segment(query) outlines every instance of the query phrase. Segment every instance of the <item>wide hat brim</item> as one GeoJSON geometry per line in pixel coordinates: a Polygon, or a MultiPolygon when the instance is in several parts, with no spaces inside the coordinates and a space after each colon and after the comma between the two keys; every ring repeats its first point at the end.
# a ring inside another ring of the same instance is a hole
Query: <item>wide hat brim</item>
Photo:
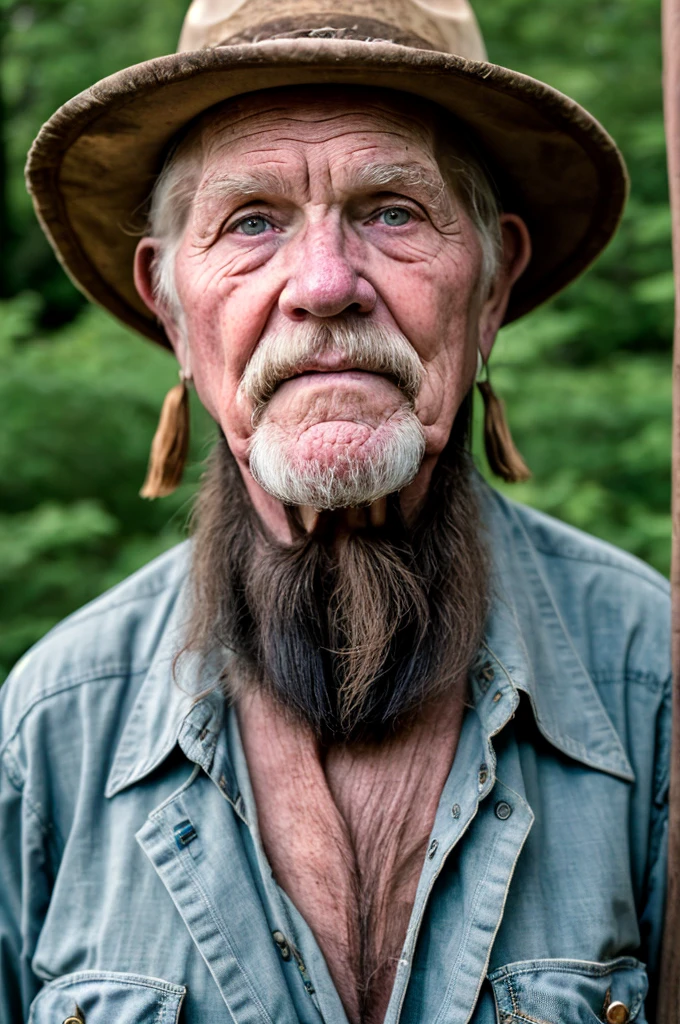
{"type": "Polygon", "coordinates": [[[624,162],[614,142],[598,122],[575,102],[538,80],[492,64],[386,42],[337,39],[286,38],[179,53],[147,61],[105,78],[61,107],[42,128],[29,154],[26,177],[39,219],[60,260],[77,287],[124,322],[160,344],[169,345],[164,332],[136,292],[133,279],[133,255],[143,227],[145,205],[173,137],[194,118],[212,106],[237,95],[276,87],[330,83],[393,89],[423,97],[452,112],[469,130],[491,169],[505,209],[523,216],[532,237],[533,257],[513,291],[505,322],[518,318],[561,290],[590,264],[610,240],[622,215],[628,184],[624,162]]]}

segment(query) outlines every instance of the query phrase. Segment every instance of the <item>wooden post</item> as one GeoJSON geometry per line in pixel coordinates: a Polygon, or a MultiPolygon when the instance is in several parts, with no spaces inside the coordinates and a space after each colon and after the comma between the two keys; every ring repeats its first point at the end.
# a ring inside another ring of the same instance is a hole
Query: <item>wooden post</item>
{"type": "Polygon", "coordinates": [[[672,549],[671,582],[673,599],[672,614],[673,718],[670,790],[670,802],[667,898],[657,1020],[658,1024],[680,1024],[680,0],[662,0],[662,24],[664,67],[664,105],[672,221],[676,303],[673,364],[672,521],[672,549]]]}

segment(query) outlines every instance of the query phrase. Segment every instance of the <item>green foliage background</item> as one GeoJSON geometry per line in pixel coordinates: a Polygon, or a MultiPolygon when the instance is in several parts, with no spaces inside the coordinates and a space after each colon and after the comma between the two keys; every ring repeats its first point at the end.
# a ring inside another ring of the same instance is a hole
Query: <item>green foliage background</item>
{"type": "MultiPolygon", "coordinates": [[[[115,0],[0,0],[0,406],[3,422],[0,449],[0,678],[22,651],[65,615],[181,538],[212,431],[204,416],[197,415],[192,470],[178,494],[162,502],[146,503],[137,497],[162,396],[176,378],[172,359],[84,302],[58,267],[35,222],[21,176],[25,154],[39,126],[58,105],[105,74],[174,48],[186,0],[115,0]]],[[[503,331],[492,359],[494,385],[507,402],[514,434],[535,475],[531,483],[513,488],[512,495],[625,548],[667,573],[670,553],[669,470],[671,396],[670,358],[673,296],[660,83],[659,0],[476,0],[476,10],[486,37],[490,59],[543,79],[580,101],[604,123],[623,149],[631,174],[633,193],[617,239],[588,274],[551,303],[503,331]]]]}

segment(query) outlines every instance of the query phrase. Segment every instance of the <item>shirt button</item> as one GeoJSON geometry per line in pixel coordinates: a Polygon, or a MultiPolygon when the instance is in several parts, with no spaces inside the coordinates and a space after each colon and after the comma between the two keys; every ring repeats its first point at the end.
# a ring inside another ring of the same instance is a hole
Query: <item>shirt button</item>
{"type": "Polygon", "coordinates": [[[76,1003],[76,1010],[74,1015],[68,1017],[64,1020],[63,1024],[85,1024],[85,1018],[83,1013],[79,1006],[76,1003]]]}
{"type": "Polygon", "coordinates": [[[495,806],[495,815],[501,820],[507,820],[512,813],[512,808],[506,801],[499,801],[495,806]]]}
{"type": "Polygon", "coordinates": [[[607,1024],[626,1024],[629,1018],[629,1009],[625,1004],[619,1001],[615,1001],[610,1004],[606,1012],[606,1018],[607,1024]]]}
{"type": "Polygon", "coordinates": [[[179,823],[174,827],[173,832],[177,847],[181,850],[198,837],[196,830],[189,819],[185,819],[179,823]]]}
{"type": "Polygon", "coordinates": [[[483,787],[486,782],[488,778],[488,767],[486,763],[482,763],[479,770],[478,776],[479,786],[483,787]]]}
{"type": "Polygon", "coordinates": [[[439,844],[438,840],[433,839],[429,847],[428,852],[428,859],[432,859],[435,855],[437,851],[439,844]]]}
{"type": "Polygon", "coordinates": [[[461,811],[460,807],[457,803],[453,805],[452,810],[452,815],[454,819],[458,819],[460,817],[461,811]]]}
{"type": "Polygon", "coordinates": [[[290,948],[282,932],[276,929],[272,934],[274,940],[284,961],[290,960],[291,956],[290,948]]]}

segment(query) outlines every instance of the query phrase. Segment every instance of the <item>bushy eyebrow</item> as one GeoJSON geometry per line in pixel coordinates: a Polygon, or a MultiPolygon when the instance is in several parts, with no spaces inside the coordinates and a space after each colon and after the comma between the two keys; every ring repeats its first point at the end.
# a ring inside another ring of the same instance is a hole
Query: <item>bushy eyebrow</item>
{"type": "Polygon", "coordinates": [[[285,194],[288,187],[287,183],[283,176],[271,171],[262,170],[235,174],[221,175],[209,181],[200,189],[197,199],[199,205],[203,205],[216,200],[229,199],[236,197],[246,197],[258,194],[285,194]]]}
{"type": "MultiPolygon", "coordinates": [[[[407,164],[397,163],[371,163],[350,171],[344,184],[347,191],[385,191],[414,193],[421,196],[429,205],[450,207],[450,194],[440,173],[416,162],[407,164]]],[[[284,195],[288,192],[290,184],[283,175],[271,170],[260,170],[244,173],[221,175],[206,183],[199,192],[198,203],[203,205],[216,200],[250,196],[259,194],[284,195]]]]}
{"type": "Polygon", "coordinates": [[[430,202],[437,202],[446,192],[446,185],[440,173],[430,169],[419,163],[403,164],[374,163],[361,167],[351,175],[351,183],[362,189],[376,189],[394,191],[417,191],[426,196],[430,202]]]}

